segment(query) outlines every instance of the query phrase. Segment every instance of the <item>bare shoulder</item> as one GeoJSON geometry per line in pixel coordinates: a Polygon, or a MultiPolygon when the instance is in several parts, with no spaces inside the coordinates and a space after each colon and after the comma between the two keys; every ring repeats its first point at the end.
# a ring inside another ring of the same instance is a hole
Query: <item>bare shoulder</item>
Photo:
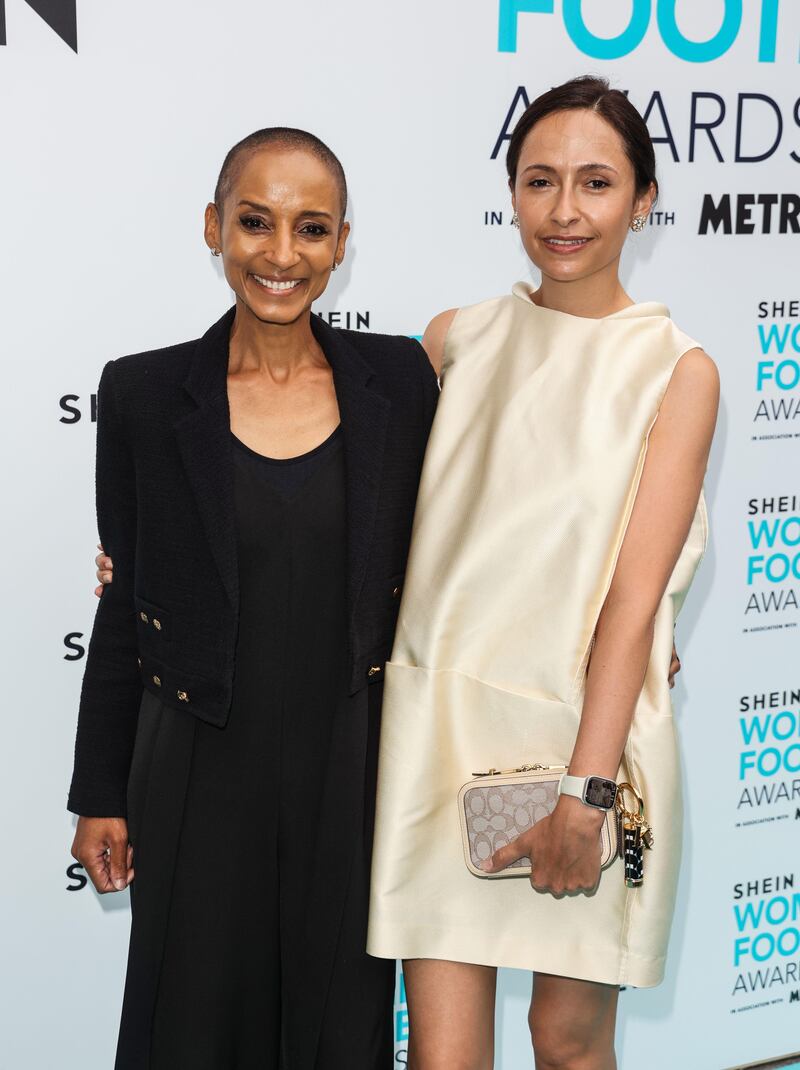
{"type": "Polygon", "coordinates": [[[698,389],[707,393],[711,396],[719,393],[720,376],[717,366],[713,359],[700,347],[695,347],[685,352],[678,362],[674,371],[672,384],[679,389],[698,389]]]}
{"type": "Polygon", "coordinates": [[[441,372],[445,339],[448,331],[459,309],[449,309],[435,316],[428,325],[422,339],[422,344],[438,377],[441,372]]]}
{"type": "Polygon", "coordinates": [[[683,436],[700,448],[709,446],[715,428],[719,404],[720,390],[720,379],[717,365],[705,351],[698,347],[685,352],[677,363],[662,402],[655,431],[654,440],[683,436]]]}
{"type": "Polygon", "coordinates": [[[696,346],[683,354],[676,365],[664,399],[664,404],[672,408],[687,409],[695,414],[700,409],[712,409],[715,416],[718,405],[720,390],[720,378],[716,362],[702,349],[696,346]]]}

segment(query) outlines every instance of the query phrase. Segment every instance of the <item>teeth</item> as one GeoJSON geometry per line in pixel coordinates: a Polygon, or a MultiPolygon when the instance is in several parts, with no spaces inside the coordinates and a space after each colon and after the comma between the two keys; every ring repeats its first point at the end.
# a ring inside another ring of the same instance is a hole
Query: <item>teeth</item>
{"type": "Polygon", "coordinates": [[[568,240],[551,238],[546,240],[551,244],[562,245],[566,246],[571,245],[578,245],[583,244],[589,240],[587,239],[578,239],[568,240]]]}
{"type": "Polygon", "coordinates": [[[253,276],[259,284],[268,289],[278,291],[286,291],[294,288],[300,284],[301,280],[293,280],[281,281],[269,280],[263,277],[254,274],[253,276]]]}

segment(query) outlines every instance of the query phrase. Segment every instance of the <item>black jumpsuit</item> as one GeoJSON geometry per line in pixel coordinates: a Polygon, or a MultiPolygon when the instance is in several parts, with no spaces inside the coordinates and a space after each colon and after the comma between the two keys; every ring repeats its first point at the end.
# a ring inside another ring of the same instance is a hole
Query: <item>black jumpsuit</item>
{"type": "MultiPolygon", "coordinates": [[[[345,714],[347,665],[345,479],[342,428],[309,454],[283,461],[265,458],[234,439],[234,458],[240,609],[233,702],[228,724],[223,730],[170,710],[145,694],[131,779],[135,796],[137,776],[149,777],[152,755],[159,748],[181,749],[186,767],[185,793],[171,832],[148,833],[162,844],[142,842],[142,866],[170,849],[173,853],[171,887],[165,888],[149,1065],[154,1070],[311,1070],[295,1058],[304,1024],[304,969],[313,950],[306,938],[307,907],[333,720],[345,714]]],[[[314,1067],[318,1070],[382,1070],[392,1065],[390,964],[366,957],[366,889],[359,886],[347,896],[314,1067]]],[[[364,866],[355,866],[353,881],[365,885],[364,866]]]]}

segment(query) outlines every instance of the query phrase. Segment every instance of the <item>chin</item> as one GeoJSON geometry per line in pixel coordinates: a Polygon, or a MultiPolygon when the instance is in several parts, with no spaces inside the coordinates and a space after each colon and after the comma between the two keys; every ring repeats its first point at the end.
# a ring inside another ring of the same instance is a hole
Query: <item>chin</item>
{"type": "Polygon", "coordinates": [[[253,316],[264,323],[273,323],[277,324],[294,322],[306,309],[305,302],[301,301],[288,302],[280,300],[271,300],[267,297],[254,300],[249,296],[243,302],[253,316]]]}
{"type": "Polygon", "coordinates": [[[554,263],[545,262],[537,265],[541,273],[556,281],[577,281],[594,273],[595,269],[593,265],[585,264],[565,264],[560,262],[554,263]]]}
{"type": "Polygon", "coordinates": [[[253,312],[259,320],[265,323],[278,324],[289,324],[294,322],[306,311],[304,305],[297,305],[293,307],[276,307],[268,305],[263,308],[254,308],[253,312]]]}

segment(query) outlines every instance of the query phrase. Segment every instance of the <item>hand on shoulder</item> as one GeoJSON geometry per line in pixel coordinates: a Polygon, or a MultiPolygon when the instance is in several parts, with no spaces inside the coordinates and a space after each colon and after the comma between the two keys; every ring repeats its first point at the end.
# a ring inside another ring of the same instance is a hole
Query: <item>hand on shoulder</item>
{"type": "Polygon", "coordinates": [[[441,373],[444,349],[445,338],[458,309],[449,309],[435,316],[428,325],[423,336],[422,344],[438,378],[441,373]]]}

